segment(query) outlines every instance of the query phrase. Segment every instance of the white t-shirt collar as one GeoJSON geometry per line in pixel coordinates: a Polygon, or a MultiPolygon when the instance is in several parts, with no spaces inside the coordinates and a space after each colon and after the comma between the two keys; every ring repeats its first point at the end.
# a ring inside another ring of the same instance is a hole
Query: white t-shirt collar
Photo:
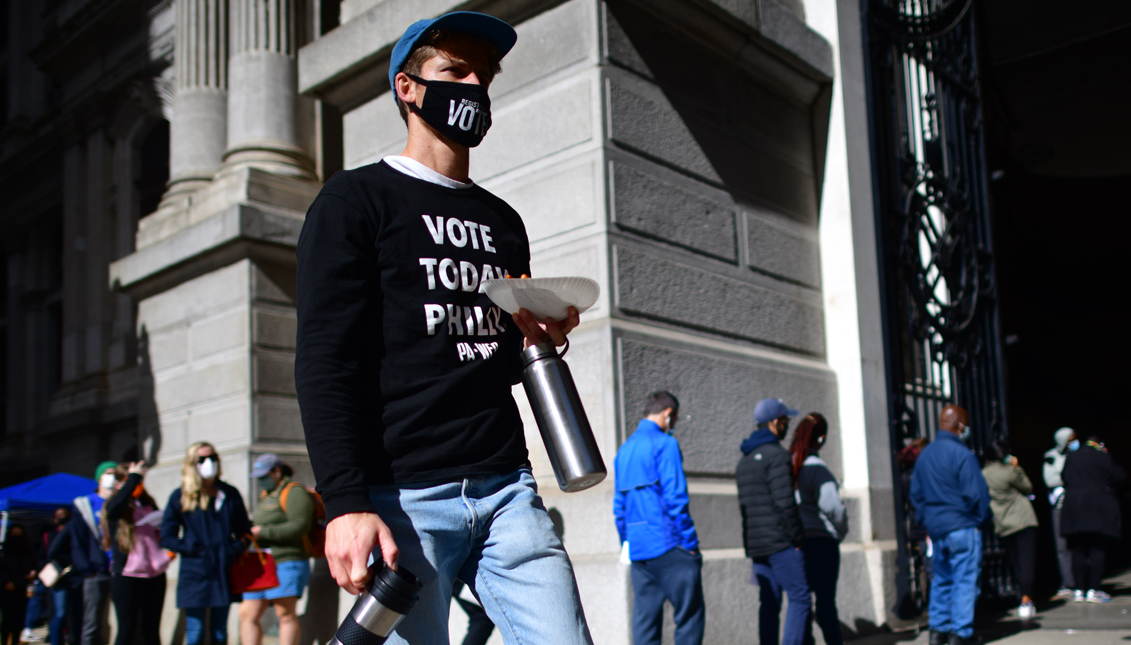
{"type": "Polygon", "coordinates": [[[403,174],[438,185],[450,188],[463,189],[471,188],[475,185],[473,181],[465,183],[454,180],[430,168],[416,160],[405,156],[385,156],[383,161],[403,174]]]}

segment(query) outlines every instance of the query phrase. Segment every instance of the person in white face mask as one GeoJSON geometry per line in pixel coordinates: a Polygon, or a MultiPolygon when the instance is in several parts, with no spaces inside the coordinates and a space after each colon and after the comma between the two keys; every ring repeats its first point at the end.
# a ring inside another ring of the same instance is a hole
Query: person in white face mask
{"type": "Polygon", "coordinates": [[[237,555],[247,547],[247,535],[252,531],[243,498],[237,489],[220,480],[221,468],[220,456],[211,444],[199,441],[188,448],[182,470],[182,487],[172,493],[166,506],[160,530],[160,546],[182,556],[177,587],[177,607],[184,610],[186,618],[185,645],[198,645],[204,641],[205,616],[211,612],[211,640],[214,645],[227,642],[227,619],[231,603],[240,600],[229,592],[228,572],[237,555]]]}
{"type": "Polygon", "coordinates": [[[101,544],[101,527],[99,517],[104,504],[114,493],[116,461],[104,461],[95,468],[95,480],[99,483],[96,492],[73,499],[73,504],[79,517],[73,524],[70,545],[74,571],[82,577],[82,618],[81,645],[93,645],[106,642],[109,636],[110,574],[110,557],[101,544]]]}

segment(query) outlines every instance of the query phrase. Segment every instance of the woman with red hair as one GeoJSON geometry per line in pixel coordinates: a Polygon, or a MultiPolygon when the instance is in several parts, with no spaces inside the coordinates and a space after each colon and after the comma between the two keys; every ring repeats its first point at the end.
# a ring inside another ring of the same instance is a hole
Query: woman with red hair
{"type": "MultiPolygon", "coordinates": [[[[848,530],[845,506],[839,495],[839,483],[827,465],[817,454],[828,437],[828,424],[823,415],[813,412],[802,419],[796,428],[790,449],[798,504],[805,533],[804,554],[806,575],[809,587],[815,594],[815,617],[828,645],[841,645],[843,641],[836,604],[836,589],[840,563],[839,544],[848,530]]],[[[812,627],[809,623],[806,630],[805,643],[813,643],[812,627]]]]}

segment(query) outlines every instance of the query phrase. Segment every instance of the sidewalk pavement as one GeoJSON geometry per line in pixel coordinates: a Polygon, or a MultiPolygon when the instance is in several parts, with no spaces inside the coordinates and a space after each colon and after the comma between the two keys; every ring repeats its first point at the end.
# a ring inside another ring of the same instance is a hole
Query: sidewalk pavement
{"type": "MultiPolygon", "coordinates": [[[[1131,645],[1131,570],[1126,570],[1105,580],[1104,589],[1112,595],[1111,603],[1099,604],[1058,600],[1037,603],[1038,613],[1028,626],[1018,619],[1015,608],[1006,612],[978,617],[976,633],[988,643],[1001,645],[1131,645]]],[[[928,631],[918,633],[912,632],[882,634],[846,641],[852,645],[927,645],[929,638],[928,631]]]]}

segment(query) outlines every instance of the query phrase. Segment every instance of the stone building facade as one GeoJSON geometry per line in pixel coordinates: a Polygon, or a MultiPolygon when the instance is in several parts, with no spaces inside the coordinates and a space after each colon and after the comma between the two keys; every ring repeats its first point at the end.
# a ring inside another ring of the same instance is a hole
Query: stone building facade
{"type": "MultiPolygon", "coordinates": [[[[294,388],[294,249],[306,209],[327,175],[401,152],[406,134],[385,81],[391,46],[411,21],[461,7],[493,13],[515,24],[520,37],[492,88],[494,127],[472,157],[471,176],[522,213],[531,239],[534,276],[583,275],[599,282],[603,295],[574,333],[568,358],[607,464],[635,425],[645,393],[663,387],[683,402],[678,430],[690,482],[691,508],[704,547],[709,642],[738,642],[757,629],[757,601],[743,552],[733,471],[755,402],[768,395],[828,416],[833,430],[823,456],[843,483],[852,529],[842,548],[841,619],[852,631],[892,623],[895,522],[859,20],[854,4],[822,0],[485,0],[457,5],[449,0],[20,0],[7,2],[7,115],[0,137],[0,182],[8,198],[0,209],[4,255],[4,431],[0,459],[10,483],[59,470],[85,473],[103,458],[151,460],[148,488],[161,500],[178,485],[183,452],[193,441],[210,440],[221,452],[225,479],[253,498],[249,466],[259,452],[278,452],[311,482],[294,388]]],[[[628,643],[632,593],[611,517],[612,480],[582,494],[559,494],[522,389],[515,390],[545,503],[560,510],[591,627],[598,643],[628,643]]],[[[306,610],[309,632],[320,633],[349,605],[323,586],[306,610]]],[[[175,613],[169,610],[167,635],[177,638],[175,613]]]]}

